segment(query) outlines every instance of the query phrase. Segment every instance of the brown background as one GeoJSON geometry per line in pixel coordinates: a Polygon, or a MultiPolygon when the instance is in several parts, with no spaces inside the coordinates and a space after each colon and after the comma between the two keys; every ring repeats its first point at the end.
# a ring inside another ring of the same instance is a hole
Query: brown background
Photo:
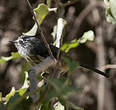
{"type": "MultiPolygon", "coordinates": [[[[115,38],[116,32],[116,25],[113,25],[106,22],[105,15],[105,6],[103,1],[97,0],[78,0],[78,2],[72,5],[65,8],[65,18],[67,21],[67,26],[65,32],[64,42],[66,42],[76,38],[77,39],[82,36],[84,32],[91,29],[95,32],[96,38],[94,42],[89,42],[74,49],[69,52],[70,56],[75,60],[89,65],[93,67],[102,67],[107,64],[116,64],[116,36],[115,38]]],[[[104,110],[116,110],[116,70],[114,66],[114,69],[107,69],[106,72],[112,75],[110,79],[104,78],[90,71],[81,68],[76,70],[72,78],[74,86],[78,88],[79,87],[83,88],[83,92],[79,93],[72,98],[71,99],[74,103],[80,106],[85,108],[85,110],[100,110],[99,107],[104,105],[104,110]]],[[[0,0],[0,56],[10,56],[10,53],[14,50],[13,46],[9,46],[9,41],[15,39],[20,36],[22,32],[26,32],[33,26],[34,22],[28,6],[25,0],[0,0]]],[[[21,58],[16,60],[10,61],[0,65],[0,90],[4,96],[10,91],[13,86],[17,89],[21,87],[21,76],[22,78],[21,69],[21,64],[24,62],[21,58]]],[[[42,25],[42,29],[45,35],[50,43],[52,38],[51,34],[53,30],[53,26],[56,24],[57,18],[57,14],[52,12],[47,16],[42,25]]],[[[29,0],[34,8],[40,3],[46,0],[29,0]]],[[[55,2],[53,1],[51,6],[55,7],[55,2]]],[[[61,0],[64,2],[67,0],[61,0]]]]}

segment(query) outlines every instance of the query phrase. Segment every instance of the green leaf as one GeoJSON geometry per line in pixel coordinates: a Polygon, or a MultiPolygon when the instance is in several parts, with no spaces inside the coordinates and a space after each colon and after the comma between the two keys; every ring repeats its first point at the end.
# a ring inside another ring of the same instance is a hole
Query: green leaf
{"type": "Polygon", "coordinates": [[[18,92],[20,95],[21,96],[26,92],[29,87],[28,72],[24,72],[23,74],[25,75],[24,78],[24,82],[21,88],[15,92],[18,92]]]}
{"type": "Polygon", "coordinates": [[[104,1],[106,5],[106,17],[107,21],[112,23],[115,24],[116,24],[116,1],[114,0],[104,0],[104,1]]]}
{"type": "Polygon", "coordinates": [[[9,99],[13,96],[14,96],[15,92],[16,92],[14,87],[13,86],[9,94],[6,95],[6,98],[5,96],[7,103],[9,99]]]}
{"type": "Polygon", "coordinates": [[[93,31],[90,30],[90,31],[85,32],[81,38],[77,40],[75,39],[73,40],[69,43],[64,43],[62,47],[61,46],[61,50],[67,52],[65,53],[69,52],[70,49],[77,47],[81,44],[86,43],[88,41],[93,41],[95,36],[93,31]]]}
{"type": "Polygon", "coordinates": [[[74,39],[76,40],[73,40],[69,43],[64,43],[62,47],[61,46],[61,50],[67,52],[65,53],[69,52],[69,50],[78,46],[80,45],[78,44],[80,44],[78,40],[74,39]]]}
{"type": "Polygon", "coordinates": [[[23,86],[18,90],[15,90],[15,88],[13,86],[9,94],[6,95],[6,101],[8,102],[11,97],[15,95],[15,93],[17,93],[21,96],[24,94],[29,86],[28,77],[28,73],[25,73],[25,78],[23,86]]]}
{"type": "Polygon", "coordinates": [[[20,95],[17,91],[14,95],[14,96],[11,97],[6,105],[8,109],[9,110],[30,110],[30,107],[32,103],[32,100],[30,98],[26,98],[22,96],[20,96],[20,95]]]}
{"type": "MultiPolygon", "coordinates": [[[[41,25],[44,19],[47,15],[49,13],[48,6],[42,3],[40,4],[39,4],[37,8],[34,9],[34,10],[36,17],[37,20],[39,25],[41,25]]],[[[36,23],[34,25],[28,32],[22,34],[30,36],[35,36],[37,32],[38,27],[36,23]]],[[[50,3],[50,0],[47,1],[50,3]]],[[[50,5],[50,4],[49,3],[49,5],[50,5]]]]}
{"type": "Polygon", "coordinates": [[[0,60],[0,64],[1,64],[5,62],[9,61],[13,59],[20,58],[21,57],[18,52],[14,53],[11,53],[11,56],[9,57],[1,57],[0,60]]]}
{"type": "Polygon", "coordinates": [[[69,73],[73,72],[79,65],[77,62],[77,61],[72,60],[66,57],[64,57],[64,61],[65,61],[69,68],[69,73]]]}
{"type": "Polygon", "coordinates": [[[0,60],[0,64],[1,64],[8,61],[12,59],[12,56],[8,57],[1,57],[0,60]]]}
{"type": "Polygon", "coordinates": [[[30,101],[29,96],[28,98],[24,96],[23,96],[25,92],[26,92],[28,87],[29,87],[28,78],[28,73],[25,73],[25,80],[23,85],[19,90],[15,90],[14,87],[8,95],[6,95],[7,105],[7,106],[9,109],[10,110],[10,109],[15,110],[26,110],[24,109],[29,110],[30,110],[29,107],[31,107],[27,104],[30,103],[31,99],[30,101]]]}
{"type": "Polygon", "coordinates": [[[34,9],[35,14],[36,12],[36,17],[39,25],[41,25],[44,19],[47,15],[49,11],[48,8],[48,6],[42,3],[40,4],[39,4],[37,8],[34,9]]]}
{"type": "Polygon", "coordinates": [[[22,66],[22,73],[24,73],[28,71],[29,71],[29,70],[31,67],[30,63],[26,61],[25,61],[22,66]]]}
{"type": "Polygon", "coordinates": [[[48,80],[47,80],[49,84],[54,88],[52,89],[50,89],[48,93],[49,93],[48,96],[50,100],[50,96],[51,98],[54,97],[62,97],[66,99],[67,98],[73,94],[77,92],[77,89],[73,88],[72,87],[68,85],[67,80],[66,78],[58,78],[60,79],[48,80]]]}
{"type": "Polygon", "coordinates": [[[21,57],[19,53],[17,52],[14,53],[13,51],[11,54],[13,58],[13,59],[20,58],[21,57]]]}

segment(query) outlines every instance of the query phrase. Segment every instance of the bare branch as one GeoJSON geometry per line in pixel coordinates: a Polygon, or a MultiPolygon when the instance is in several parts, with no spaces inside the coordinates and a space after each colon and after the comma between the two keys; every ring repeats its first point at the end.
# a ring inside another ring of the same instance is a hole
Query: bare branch
{"type": "Polygon", "coordinates": [[[34,103],[38,102],[39,98],[39,96],[37,92],[34,92],[36,90],[37,89],[37,85],[36,74],[39,73],[39,75],[42,71],[43,72],[49,68],[49,67],[54,66],[57,64],[57,61],[53,59],[53,58],[49,56],[50,57],[48,57],[42,61],[42,62],[31,68],[29,72],[28,71],[30,84],[29,88],[29,92],[33,92],[35,93],[31,94],[30,95],[30,96],[33,100],[34,103]]]}

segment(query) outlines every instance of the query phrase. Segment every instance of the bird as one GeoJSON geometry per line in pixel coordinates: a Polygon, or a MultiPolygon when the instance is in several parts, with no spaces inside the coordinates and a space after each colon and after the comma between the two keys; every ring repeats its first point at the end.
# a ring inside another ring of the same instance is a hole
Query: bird
{"type": "MultiPolygon", "coordinates": [[[[46,58],[49,56],[50,56],[48,50],[43,41],[39,39],[39,38],[35,36],[22,35],[20,36],[16,39],[17,40],[11,41],[15,46],[18,51],[19,54],[23,57],[33,66],[40,63],[41,62],[46,58]]],[[[92,67],[85,64],[79,64],[79,66],[80,66],[87,69],[92,70],[92,71],[97,73],[108,78],[109,76],[110,75],[97,69],[92,67]]],[[[49,45],[52,53],[55,59],[56,58],[57,60],[57,55],[59,48],[55,47],[55,46],[51,44],[49,45]]],[[[61,60],[60,59],[61,63],[61,68],[62,68],[61,70],[65,71],[65,69],[67,69],[66,71],[68,71],[68,67],[66,66],[68,66],[65,61],[61,60]]],[[[63,59],[62,56],[64,57],[65,56],[64,52],[61,51],[60,54],[61,52],[60,56],[62,60],[63,59]]]]}

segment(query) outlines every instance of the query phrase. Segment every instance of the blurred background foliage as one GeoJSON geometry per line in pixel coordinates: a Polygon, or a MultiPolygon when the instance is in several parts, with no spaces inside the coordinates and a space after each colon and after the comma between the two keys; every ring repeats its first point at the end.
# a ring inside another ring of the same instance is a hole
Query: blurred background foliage
{"type": "MultiPolygon", "coordinates": [[[[109,22],[115,23],[115,0],[79,0],[69,5],[67,5],[68,0],[60,0],[61,4],[65,3],[64,14],[64,18],[67,22],[63,38],[63,45],[61,49],[65,51],[75,62],[69,63],[72,61],[68,61],[69,65],[74,65],[79,62],[89,65],[93,67],[97,67],[104,71],[105,71],[111,74],[111,79],[106,79],[92,72],[82,68],[77,68],[72,71],[70,77],[71,82],[71,86],[65,86],[66,79],[60,79],[52,81],[48,80],[54,91],[49,95],[45,102],[50,98],[54,96],[59,98],[61,102],[58,107],[55,107],[56,110],[60,107],[63,109],[62,103],[64,104],[63,100],[61,96],[67,96],[71,91],[71,93],[75,92],[75,94],[67,98],[72,102],[66,102],[71,106],[76,109],[82,109],[76,106],[77,105],[88,110],[116,110],[116,80],[115,81],[116,76],[115,72],[116,72],[115,66],[116,60],[116,45],[115,43],[116,39],[115,34],[116,26],[107,22],[106,17],[109,22]],[[92,41],[95,32],[95,38],[94,42],[90,42],[84,43],[88,40],[92,41]],[[106,67],[104,66],[111,63],[110,67],[106,67]],[[59,92],[56,88],[62,88],[59,92]],[[87,38],[91,35],[92,37],[87,38]],[[59,85],[63,84],[62,87],[59,85]]],[[[10,101],[6,105],[9,109],[16,110],[19,106],[19,109],[29,109],[29,106],[23,106],[29,104],[33,101],[30,99],[28,100],[22,99],[21,95],[25,92],[25,88],[23,88],[25,83],[23,83],[25,74],[22,70],[26,68],[23,64],[26,62],[21,58],[16,58],[21,56],[16,53],[10,53],[12,52],[16,52],[14,46],[10,45],[9,42],[15,39],[23,33],[27,32],[33,27],[35,23],[32,19],[32,15],[27,4],[26,0],[0,0],[0,92],[10,101]],[[15,96],[9,99],[10,95],[11,96],[15,94],[15,96]],[[11,105],[15,103],[16,107],[11,105]],[[11,87],[15,87],[16,91],[11,87]],[[9,91],[11,93],[8,95],[9,91]],[[18,101],[16,102],[16,98],[18,101]],[[21,103],[17,103],[21,101],[21,103]]],[[[55,32],[54,31],[54,27],[57,23],[58,15],[59,14],[52,11],[48,13],[49,10],[46,9],[49,7],[44,6],[46,16],[45,15],[39,20],[38,20],[45,35],[48,42],[53,44],[54,39],[51,33],[55,32]],[[41,20],[45,17],[45,19],[41,25],[41,20]]],[[[36,12],[39,9],[35,8],[41,3],[47,3],[51,0],[29,0],[36,12]]],[[[51,4],[49,4],[52,8],[57,7],[56,1],[52,0],[51,4]]],[[[44,100],[42,105],[43,110],[48,110],[48,107],[50,107],[50,104],[44,106],[44,100]]],[[[0,108],[3,108],[3,106],[0,102],[0,108]]],[[[72,109],[69,106],[67,109],[68,110],[72,109]]],[[[39,13],[36,17],[40,17],[39,13]]],[[[44,91],[44,87],[41,89],[44,91]]],[[[62,97],[65,99],[68,97],[62,97]]]]}

